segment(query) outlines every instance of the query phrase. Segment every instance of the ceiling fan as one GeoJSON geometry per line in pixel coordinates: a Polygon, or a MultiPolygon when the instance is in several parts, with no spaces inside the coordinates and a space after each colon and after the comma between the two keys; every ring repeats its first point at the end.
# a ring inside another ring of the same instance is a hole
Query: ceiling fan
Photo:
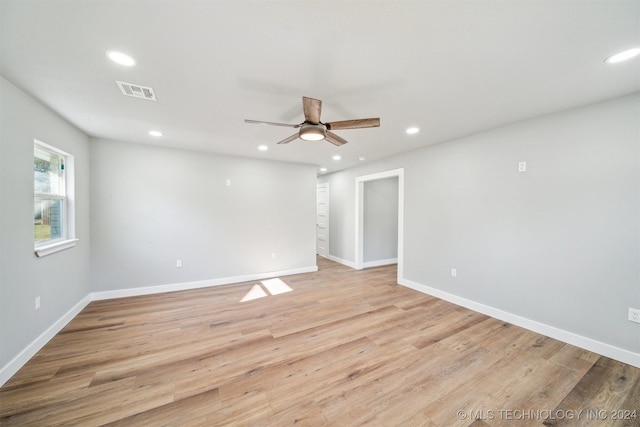
{"type": "Polygon", "coordinates": [[[289,127],[299,129],[297,133],[277,143],[280,144],[286,144],[298,138],[308,141],[318,141],[324,139],[338,147],[349,142],[332,132],[332,130],[337,130],[376,127],[380,126],[380,118],[355,119],[324,123],[320,121],[322,101],[320,100],[307,97],[302,97],[305,121],[299,124],[291,124],[262,121],[245,119],[245,123],[274,125],[275,126],[289,127]]]}

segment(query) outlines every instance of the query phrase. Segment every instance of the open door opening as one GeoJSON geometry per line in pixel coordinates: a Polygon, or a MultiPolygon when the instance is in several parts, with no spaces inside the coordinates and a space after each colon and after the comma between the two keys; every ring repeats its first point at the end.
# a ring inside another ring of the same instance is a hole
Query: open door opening
{"type": "Polygon", "coordinates": [[[393,176],[364,182],[363,187],[363,267],[367,268],[385,265],[397,264],[398,240],[398,177],[393,176]]]}
{"type": "Polygon", "coordinates": [[[397,249],[398,281],[403,277],[403,259],[404,237],[404,169],[398,169],[359,177],[356,178],[356,224],[355,229],[356,233],[355,252],[356,268],[359,269],[365,268],[364,255],[364,235],[365,231],[364,226],[365,221],[364,216],[365,209],[364,202],[364,184],[367,182],[393,177],[397,177],[398,188],[397,225],[397,249]]]}

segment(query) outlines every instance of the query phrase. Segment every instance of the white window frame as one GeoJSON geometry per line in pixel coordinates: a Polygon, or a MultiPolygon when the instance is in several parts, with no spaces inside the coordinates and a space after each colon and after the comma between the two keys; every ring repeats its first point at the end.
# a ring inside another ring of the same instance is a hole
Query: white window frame
{"type": "Polygon", "coordinates": [[[62,237],[56,239],[39,242],[34,242],[34,252],[37,257],[41,257],[55,253],[72,247],[76,245],[78,241],[75,231],[75,195],[74,156],[53,146],[38,140],[34,139],[34,157],[36,148],[53,153],[63,158],[64,166],[62,178],[62,183],[63,189],[61,194],[54,196],[48,193],[44,194],[36,193],[34,188],[33,200],[36,204],[36,197],[45,197],[49,199],[56,199],[63,200],[62,219],[62,237]]]}

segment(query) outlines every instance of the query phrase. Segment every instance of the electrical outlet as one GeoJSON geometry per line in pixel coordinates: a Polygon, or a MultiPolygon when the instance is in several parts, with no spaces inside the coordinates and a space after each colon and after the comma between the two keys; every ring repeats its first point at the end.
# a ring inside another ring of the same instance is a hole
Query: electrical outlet
{"type": "Polygon", "coordinates": [[[272,259],[276,259],[276,254],[274,251],[272,254],[272,259]]]}
{"type": "Polygon", "coordinates": [[[226,186],[231,186],[231,179],[226,179],[226,186]]]}
{"type": "Polygon", "coordinates": [[[40,295],[39,297],[38,295],[35,299],[35,310],[36,310],[40,309],[41,303],[40,295]]]}
{"type": "Polygon", "coordinates": [[[451,277],[455,277],[453,278],[457,277],[457,269],[453,268],[451,270],[451,277]]]}
{"type": "Polygon", "coordinates": [[[640,323],[640,309],[630,308],[628,310],[628,320],[636,323],[640,323]]]}
{"type": "Polygon", "coordinates": [[[177,260],[176,262],[176,266],[177,268],[181,268],[182,266],[182,262],[181,260],[177,260]]]}
{"type": "Polygon", "coordinates": [[[526,161],[522,161],[518,163],[518,172],[526,172],[527,168],[527,165],[526,161]]]}

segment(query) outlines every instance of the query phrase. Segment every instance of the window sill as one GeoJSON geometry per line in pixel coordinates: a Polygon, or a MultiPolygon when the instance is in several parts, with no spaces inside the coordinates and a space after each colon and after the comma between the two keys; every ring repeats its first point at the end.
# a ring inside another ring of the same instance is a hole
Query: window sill
{"type": "Polygon", "coordinates": [[[45,256],[64,250],[74,247],[80,239],[67,239],[67,240],[39,247],[35,249],[35,253],[37,257],[41,257],[45,256]]]}

